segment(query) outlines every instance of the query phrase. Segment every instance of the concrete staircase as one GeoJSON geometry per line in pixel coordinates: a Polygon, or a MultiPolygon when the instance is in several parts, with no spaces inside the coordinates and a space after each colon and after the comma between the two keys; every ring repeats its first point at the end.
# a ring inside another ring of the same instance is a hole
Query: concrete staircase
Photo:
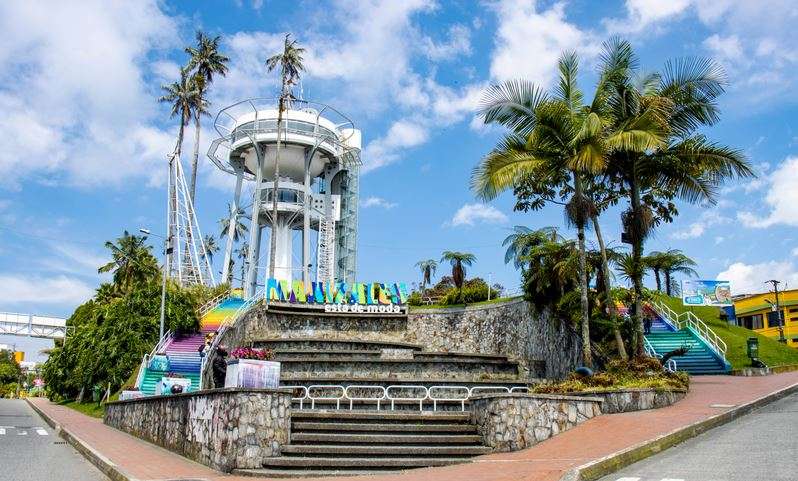
{"type": "Polygon", "coordinates": [[[238,473],[256,476],[285,477],[338,476],[396,472],[404,469],[448,465],[467,462],[473,457],[491,452],[490,448],[484,446],[468,413],[452,412],[400,412],[360,410],[293,410],[290,443],[282,449],[282,456],[264,459],[264,469],[244,470],[238,473]]]}
{"type": "Polygon", "coordinates": [[[656,353],[661,356],[668,352],[683,347],[690,347],[686,355],[672,358],[676,363],[677,370],[687,372],[692,375],[711,374],[727,374],[730,368],[727,362],[719,356],[698,336],[692,330],[685,328],[678,330],[670,324],[654,309],[649,309],[649,312],[654,314],[654,319],[652,323],[651,333],[645,336],[656,353]]]}

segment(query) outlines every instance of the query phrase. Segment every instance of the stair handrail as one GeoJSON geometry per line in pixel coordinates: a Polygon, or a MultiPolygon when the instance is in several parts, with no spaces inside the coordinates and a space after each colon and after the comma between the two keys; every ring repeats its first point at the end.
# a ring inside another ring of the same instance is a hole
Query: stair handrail
{"type": "Polygon", "coordinates": [[[218,306],[224,300],[230,295],[230,291],[224,291],[203,304],[196,310],[197,314],[200,319],[208,312],[218,306]]]}
{"type": "MultiPolygon", "coordinates": [[[[647,354],[652,357],[661,361],[663,356],[657,353],[648,339],[644,336],[643,338],[644,342],[644,349],[647,354]]],[[[677,364],[675,359],[671,358],[663,365],[664,369],[670,372],[676,372],[678,368],[677,369],[677,364]]]]}
{"type": "Polygon", "coordinates": [[[169,329],[154,347],[150,353],[145,353],[142,359],[134,386],[140,388],[143,381],[145,369],[148,367],[150,361],[166,344],[170,340],[172,336],[172,331],[169,329]]]}
{"type": "Polygon", "coordinates": [[[200,369],[200,390],[204,388],[204,384],[203,379],[209,357],[216,349],[220,343],[224,333],[241,317],[251,308],[262,300],[266,291],[259,291],[252,297],[246,300],[234,313],[222,320],[217,330],[210,347],[209,351],[202,358],[200,369]]]}
{"type": "Polygon", "coordinates": [[[689,328],[697,335],[708,344],[711,349],[712,349],[725,360],[725,355],[727,348],[726,343],[699,318],[695,314],[690,311],[686,311],[679,315],[679,317],[685,316],[685,320],[679,323],[689,328]]]}
{"type": "Polygon", "coordinates": [[[680,330],[682,327],[679,320],[679,315],[673,310],[670,307],[659,301],[654,301],[649,304],[655,311],[663,320],[665,322],[677,330],[680,330]]]}

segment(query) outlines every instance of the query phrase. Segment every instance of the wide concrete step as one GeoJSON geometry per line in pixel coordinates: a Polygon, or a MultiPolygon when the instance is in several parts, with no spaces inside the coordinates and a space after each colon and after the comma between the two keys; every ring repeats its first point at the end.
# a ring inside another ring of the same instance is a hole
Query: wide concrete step
{"type": "Polygon", "coordinates": [[[347,376],[358,375],[372,377],[388,376],[399,379],[467,379],[477,381],[489,376],[509,377],[518,376],[518,364],[513,362],[472,359],[450,359],[440,360],[359,358],[342,356],[323,359],[309,357],[281,360],[281,376],[310,376],[322,373],[327,376],[347,376]]]}
{"type": "Polygon", "coordinates": [[[392,456],[473,456],[491,453],[492,449],[484,446],[440,446],[418,445],[331,445],[325,444],[323,445],[289,445],[281,447],[281,454],[286,455],[303,455],[307,456],[328,455],[369,455],[392,456]]]}
{"type": "Polygon", "coordinates": [[[402,472],[397,469],[381,469],[377,468],[367,469],[343,469],[303,468],[279,467],[272,468],[250,469],[234,470],[233,475],[252,477],[275,478],[281,479],[290,478],[329,477],[348,477],[374,475],[399,474],[402,472]]]}
{"type": "Polygon", "coordinates": [[[520,379],[516,376],[509,375],[505,376],[497,376],[497,379],[474,379],[464,378],[442,379],[410,377],[402,378],[393,375],[371,376],[337,375],[326,375],[322,376],[294,374],[281,372],[281,385],[286,387],[295,386],[326,385],[334,385],[351,386],[360,385],[364,386],[375,385],[386,387],[393,385],[407,386],[420,385],[428,387],[438,385],[446,386],[491,387],[501,386],[508,387],[524,387],[541,382],[541,379],[520,379]]]}
{"type": "Polygon", "coordinates": [[[304,410],[292,410],[291,418],[294,423],[303,420],[313,420],[317,422],[356,422],[365,421],[388,422],[412,422],[429,423],[433,422],[452,423],[470,423],[470,413],[456,412],[430,412],[402,413],[386,411],[370,411],[304,410]]]}
{"type": "MultiPolygon", "coordinates": [[[[331,360],[335,361],[343,359],[370,361],[376,359],[386,359],[390,361],[391,357],[378,350],[325,350],[303,349],[276,349],[274,352],[276,361],[293,360],[331,360]]],[[[444,352],[431,352],[409,351],[407,360],[412,360],[428,362],[448,362],[453,361],[506,363],[511,361],[505,356],[476,354],[472,353],[444,352]]]]}
{"type": "Polygon", "coordinates": [[[427,433],[431,432],[444,433],[476,433],[476,426],[469,424],[460,424],[444,423],[440,424],[420,423],[415,422],[411,423],[391,423],[369,422],[360,423],[326,422],[293,422],[292,428],[294,432],[323,431],[346,432],[398,432],[427,433]]]}
{"type": "Polygon", "coordinates": [[[366,444],[372,443],[387,444],[476,444],[482,441],[481,436],[474,434],[403,434],[396,433],[386,434],[364,434],[342,433],[308,433],[300,432],[291,434],[291,443],[313,443],[366,444]]]}
{"type": "Polygon", "coordinates": [[[267,338],[254,340],[254,346],[260,348],[268,348],[274,350],[296,350],[294,349],[305,350],[325,351],[332,350],[355,350],[380,351],[383,349],[396,349],[420,351],[424,348],[421,345],[396,341],[374,341],[350,339],[344,340],[338,340],[309,337],[293,337],[291,338],[267,338]]]}
{"type": "Polygon", "coordinates": [[[287,456],[285,457],[273,457],[264,459],[264,467],[289,467],[305,469],[319,467],[327,469],[332,468],[394,468],[399,469],[421,467],[443,466],[470,462],[470,457],[376,457],[372,456],[356,457],[313,457],[287,456]]]}

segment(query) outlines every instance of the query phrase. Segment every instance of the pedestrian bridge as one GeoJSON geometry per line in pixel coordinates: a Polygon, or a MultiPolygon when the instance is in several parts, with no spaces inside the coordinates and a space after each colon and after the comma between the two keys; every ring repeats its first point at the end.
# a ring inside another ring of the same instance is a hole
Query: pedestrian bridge
{"type": "Polygon", "coordinates": [[[29,314],[18,313],[0,312],[0,335],[13,335],[43,338],[64,339],[67,330],[66,319],[48,316],[41,316],[29,314]]]}

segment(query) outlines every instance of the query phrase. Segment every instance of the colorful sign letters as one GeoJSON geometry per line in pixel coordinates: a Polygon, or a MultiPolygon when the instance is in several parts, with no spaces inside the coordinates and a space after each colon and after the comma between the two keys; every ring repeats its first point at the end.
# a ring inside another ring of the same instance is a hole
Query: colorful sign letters
{"type": "Polygon", "coordinates": [[[307,287],[300,279],[292,282],[270,278],[266,284],[266,296],[267,302],[283,302],[295,304],[324,305],[326,312],[401,313],[401,306],[407,303],[408,293],[406,283],[354,283],[350,285],[344,282],[313,282],[307,287]]]}

